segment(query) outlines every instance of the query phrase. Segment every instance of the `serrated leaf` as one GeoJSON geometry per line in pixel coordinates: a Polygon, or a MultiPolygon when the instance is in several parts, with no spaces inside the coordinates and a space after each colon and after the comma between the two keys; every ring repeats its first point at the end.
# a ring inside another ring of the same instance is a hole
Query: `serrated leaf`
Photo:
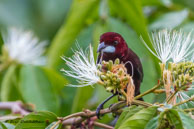
{"type": "Polygon", "coordinates": [[[119,117],[119,118],[115,126],[115,129],[118,129],[121,124],[130,117],[142,109],[144,107],[138,106],[138,107],[134,105],[131,106],[126,108],[125,108],[122,113],[119,117]]]}
{"type": "Polygon", "coordinates": [[[19,85],[19,77],[18,79],[19,71],[20,67],[18,65],[14,64],[12,64],[8,69],[6,72],[6,73],[3,78],[1,86],[1,100],[4,101],[10,101],[23,100],[22,96],[21,93],[22,95],[19,85]]]}
{"type": "Polygon", "coordinates": [[[46,111],[39,111],[41,112],[37,112],[31,113],[23,118],[23,120],[22,118],[18,124],[17,124],[15,129],[41,129],[45,128],[50,124],[55,121],[57,121],[57,117],[54,113],[46,111]]]}
{"type": "Polygon", "coordinates": [[[155,106],[151,106],[153,107],[149,107],[145,109],[143,109],[138,112],[129,118],[124,122],[121,125],[118,129],[144,129],[149,120],[153,118],[156,113],[157,109],[157,107],[155,106]]]}
{"type": "Polygon", "coordinates": [[[59,112],[59,100],[55,91],[55,86],[56,85],[52,86],[53,85],[47,76],[41,68],[36,66],[27,65],[22,67],[20,76],[21,80],[21,85],[23,96],[26,102],[35,104],[36,108],[36,110],[46,110],[51,111],[57,113],[59,112]]]}

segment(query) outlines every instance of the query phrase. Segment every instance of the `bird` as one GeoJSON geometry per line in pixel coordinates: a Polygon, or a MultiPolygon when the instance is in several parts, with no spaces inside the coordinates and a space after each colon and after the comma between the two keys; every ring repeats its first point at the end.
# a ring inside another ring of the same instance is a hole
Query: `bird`
{"type": "MultiPolygon", "coordinates": [[[[126,42],[123,37],[119,34],[115,32],[106,32],[100,36],[100,42],[98,46],[97,52],[98,52],[97,64],[101,64],[103,60],[104,61],[107,61],[112,60],[113,62],[118,58],[125,66],[127,70],[127,72],[132,78],[134,82],[135,88],[135,96],[139,95],[140,93],[140,86],[143,80],[143,68],[140,60],[136,53],[131,50],[128,46],[126,42]]],[[[117,95],[118,94],[113,94],[97,107],[96,112],[97,117],[100,118],[100,110],[103,109],[103,105],[113,97],[117,95]]],[[[141,97],[140,100],[143,100],[141,97]]]]}

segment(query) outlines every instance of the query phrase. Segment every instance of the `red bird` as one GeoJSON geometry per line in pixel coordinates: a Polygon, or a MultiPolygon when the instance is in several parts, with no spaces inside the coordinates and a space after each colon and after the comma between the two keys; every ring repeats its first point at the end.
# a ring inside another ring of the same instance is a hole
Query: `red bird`
{"type": "MultiPolygon", "coordinates": [[[[140,95],[140,85],[143,79],[143,72],[142,65],[139,58],[128,46],[126,42],[120,34],[113,32],[108,32],[103,34],[102,34],[100,38],[100,44],[99,44],[97,52],[99,52],[99,57],[98,55],[97,63],[101,63],[102,60],[107,61],[111,60],[113,61],[118,58],[120,59],[120,61],[124,63],[127,69],[128,75],[129,73],[132,77],[135,85],[135,95],[136,97],[139,93],[140,95]]],[[[113,95],[103,102],[97,109],[97,115],[99,118],[99,110],[103,108],[104,103],[114,96],[115,95],[113,95]]]]}

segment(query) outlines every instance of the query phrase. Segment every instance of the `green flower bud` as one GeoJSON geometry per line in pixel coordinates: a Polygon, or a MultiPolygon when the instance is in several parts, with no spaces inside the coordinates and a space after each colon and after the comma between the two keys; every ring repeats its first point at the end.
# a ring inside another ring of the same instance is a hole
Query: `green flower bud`
{"type": "Polygon", "coordinates": [[[170,62],[168,64],[168,70],[172,70],[173,68],[173,64],[174,63],[170,62]]]}
{"type": "Polygon", "coordinates": [[[98,70],[101,70],[102,69],[102,65],[98,64],[97,67],[98,70]]]}
{"type": "Polygon", "coordinates": [[[123,74],[123,70],[121,68],[118,73],[118,75],[122,75],[123,74]]]}
{"type": "Polygon", "coordinates": [[[111,70],[113,65],[113,61],[111,60],[109,60],[108,65],[108,70],[111,70]]]}
{"type": "Polygon", "coordinates": [[[109,92],[110,92],[115,89],[112,87],[108,87],[105,89],[109,92]]]}
{"type": "Polygon", "coordinates": [[[104,75],[102,75],[100,76],[102,80],[107,80],[107,77],[104,75]]]}
{"type": "Polygon", "coordinates": [[[117,58],[114,63],[114,64],[118,64],[116,65],[120,64],[120,62],[119,58],[117,58]]]}

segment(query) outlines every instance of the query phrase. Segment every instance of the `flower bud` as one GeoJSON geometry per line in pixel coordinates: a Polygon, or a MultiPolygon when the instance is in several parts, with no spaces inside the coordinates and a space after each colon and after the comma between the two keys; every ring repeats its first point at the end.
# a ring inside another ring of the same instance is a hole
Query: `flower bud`
{"type": "Polygon", "coordinates": [[[117,58],[114,63],[114,64],[118,64],[116,65],[120,64],[120,62],[119,58],[117,58]]]}
{"type": "Polygon", "coordinates": [[[111,60],[109,60],[108,65],[108,70],[111,70],[113,65],[113,61],[111,60]]]}

